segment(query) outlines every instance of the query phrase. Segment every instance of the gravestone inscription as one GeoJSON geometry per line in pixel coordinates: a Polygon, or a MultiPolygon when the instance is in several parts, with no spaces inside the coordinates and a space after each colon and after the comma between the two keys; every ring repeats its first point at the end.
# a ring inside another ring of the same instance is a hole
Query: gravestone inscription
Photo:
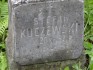
{"type": "Polygon", "coordinates": [[[78,58],[81,54],[83,49],[83,12],[83,1],[81,0],[21,0],[10,0],[10,6],[12,14],[9,15],[13,18],[10,19],[12,19],[10,23],[13,25],[13,46],[11,47],[14,47],[13,53],[13,57],[14,61],[21,65],[25,65],[32,64],[48,62],[63,60],[74,59],[78,58]]]}

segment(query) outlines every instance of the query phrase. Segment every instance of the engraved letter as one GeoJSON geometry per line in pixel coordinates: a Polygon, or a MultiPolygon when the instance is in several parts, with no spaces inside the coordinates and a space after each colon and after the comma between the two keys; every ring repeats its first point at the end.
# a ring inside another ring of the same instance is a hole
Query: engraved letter
{"type": "Polygon", "coordinates": [[[38,25],[38,19],[36,17],[34,20],[34,25],[38,25]]]}
{"type": "Polygon", "coordinates": [[[21,38],[25,37],[25,30],[26,29],[22,30],[21,34],[21,38]]]}
{"type": "Polygon", "coordinates": [[[44,27],[42,27],[41,36],[43,36],[44,32],[44,27]]]}
{"type": "Polygon", "coordinates": [[[55,26],[53,27],[52,25],[53,34],[57,35],[55,34],[60,34],[60,32],[57,26],[55,26]]]}
{"type": "Polygon", "coordinates": [[[40,44],[43,44],[43,37],[40,37],[40,44]]]}
{"type": "Polygon", "coordinates": [[[48,26],[47,29],[47,35],[50,35],[51,31],[51,29],[50,31],[51,26],[48,26]]]}
{"type": "Polygon", "coordinates": [[[35,28],[35,36],[39,36],[39,28],[35,28]]]}

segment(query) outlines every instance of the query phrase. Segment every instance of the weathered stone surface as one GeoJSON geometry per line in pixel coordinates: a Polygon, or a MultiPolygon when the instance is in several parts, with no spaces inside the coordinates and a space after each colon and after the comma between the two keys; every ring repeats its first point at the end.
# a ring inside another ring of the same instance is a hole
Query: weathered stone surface
{"type": "Polygon", "coordinates": [[[84,69],[85,59],[85,55],[83,53],[80,57],[80,58],[74,60],[70,60],[62,61],[47,63],[39,64],[24,66],[22,66],[21,65],[20,70],[22,69],[23,70],[64,70],[64,68],[68,66],[70,70],[76,70],[72,67],[77,64],[78,65],[79,64],[81,69],[84,69]]]}
{"type": "MultiPolygon", "coordinates": [[[[19,68],[20,66],[18,65],[26,65],[40,63],[56,61],[72,59],[76,59],[77,58],[81,55],[83,48],[83,10],[83,1],[81,0],[9,0],[10,15],[9,30],[9,34],[7,42],[7,53],[10,65],[13,65],[14,63],[15,68],[19,68]]],[[[12,68],[10,69],[12,70],[12,68]]]]}

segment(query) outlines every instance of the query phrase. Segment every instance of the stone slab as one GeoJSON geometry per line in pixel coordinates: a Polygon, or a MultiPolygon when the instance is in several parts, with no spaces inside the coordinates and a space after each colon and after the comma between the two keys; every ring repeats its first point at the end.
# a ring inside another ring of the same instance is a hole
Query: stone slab
{"type": "MultiPolygon", "coordinates": [[[[31,0],[26,1],[18,0],[10,0],[10,8],[11,12],[10,15],[10,19],[11,19],[9,24],[11,24],[9,30],[13,29],[12,30],[12,34],[10,37],[12,36],[12,46],[10,46],[14,49],[10,52],[14,53],[12,55],[12,60],[20,65],[26,65],[40,63],[50,62],[63,60],[74,59],[78,58],[81,54],[83,49],[83,12],[83,1],[81,0],[37,0],[39,1],[31,0]]],[[[8,33],[10,33],[11,31],[8,33]]]]}

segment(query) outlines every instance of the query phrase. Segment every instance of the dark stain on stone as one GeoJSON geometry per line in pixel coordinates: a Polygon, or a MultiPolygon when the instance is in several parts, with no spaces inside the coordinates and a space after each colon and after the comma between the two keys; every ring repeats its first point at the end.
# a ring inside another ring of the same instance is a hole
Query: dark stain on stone
{"type": "Polygon", "coordinates": [[[77,24],[80,25],[80,23],[77,24]]]}
{"type": "Polygon", "coordinates": [[[37,46],[37,48],[40,48],[40,46],[37,46]]]}

